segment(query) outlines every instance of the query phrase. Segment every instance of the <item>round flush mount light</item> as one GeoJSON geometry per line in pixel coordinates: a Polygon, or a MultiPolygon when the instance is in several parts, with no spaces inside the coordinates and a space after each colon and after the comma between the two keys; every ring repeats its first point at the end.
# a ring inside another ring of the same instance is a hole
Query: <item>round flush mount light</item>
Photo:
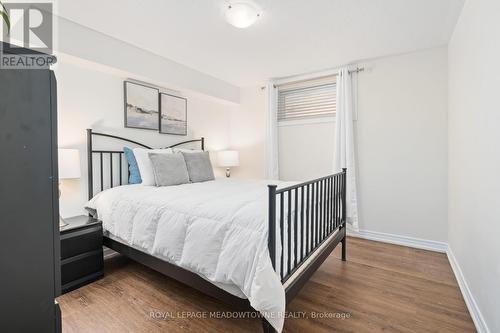
{"type": "Polygon", "coordinates": [[[261,13],[255,5],[250,2],[242,1],[235,1],[227,4],[225,15],[227,22],[234,26],[238,28],[246,28],[250,26],[256,22],[261,15],[261,13]]]}

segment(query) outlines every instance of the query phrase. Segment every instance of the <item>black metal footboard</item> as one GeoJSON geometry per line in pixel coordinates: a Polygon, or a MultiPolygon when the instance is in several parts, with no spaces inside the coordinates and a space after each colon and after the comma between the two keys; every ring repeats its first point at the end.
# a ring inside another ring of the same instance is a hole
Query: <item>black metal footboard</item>
{"type": "Polygon", "coordinates": [[[278,189],[276,185],[269,185],[269,236],[268,243],[271,260],[275,270],[279,273],[282,283],[286,283],[289,278],[314,255],[325,242],[334,242],[331,251],[341,240],[343,244],[343,260],[345,260],[345,226],[346,218],[345,214],[346,180],[346,168],[342,172],[292,186],[278,189]],[[331,236],[337,232],[336,236],[331,236]]]}

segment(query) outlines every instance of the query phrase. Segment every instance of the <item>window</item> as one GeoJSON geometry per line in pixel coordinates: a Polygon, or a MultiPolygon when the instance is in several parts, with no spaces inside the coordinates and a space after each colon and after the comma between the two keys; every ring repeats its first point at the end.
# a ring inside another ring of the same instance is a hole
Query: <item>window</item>
{"type": "Polygon", "coordinates": [[[336,109],[336,76],[325,77],[286,84],[278,85],[278,121],[284,121],[320,117],[330,117],[335,115],[336,109]]]}

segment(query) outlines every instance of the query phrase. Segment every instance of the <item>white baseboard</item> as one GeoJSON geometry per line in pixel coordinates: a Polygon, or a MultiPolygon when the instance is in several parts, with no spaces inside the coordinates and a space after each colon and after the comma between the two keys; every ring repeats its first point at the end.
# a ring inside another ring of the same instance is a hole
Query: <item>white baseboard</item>
{"type": "Polygon", "coordinates": [[[372,231],[364,230],[354,231],[348,230],[348,236],[350,236],[393,244],[411,247],[421,249],[444,253],[446,253],[448,248],[448,244],[444,242],[435,241],[416,238],[405,236],[372,231]]]}
{"type": "Polygon", "coordinates": [[[448,259],[460,288],[462,294],[470,314],[472,318],[478,333],[491,333],[474,298],[470,290],[456,258],[450,248],[449,248],[447,252],[448,259]]]}

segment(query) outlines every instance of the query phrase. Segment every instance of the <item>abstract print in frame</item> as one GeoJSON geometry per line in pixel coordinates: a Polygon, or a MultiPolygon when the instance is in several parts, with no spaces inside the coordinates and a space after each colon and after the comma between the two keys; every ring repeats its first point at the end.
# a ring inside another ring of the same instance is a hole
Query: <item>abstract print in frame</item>
{"type": "Polygon", "coordinates": [[[159,97],[158,99],[159,89],[137,83],[128,81],[124,81],[124,118],[124,123],[126,128],[133,128],[155,130],[159,130],[159,97]]]}
{"type": "Polygon", "coordinates": [[[166,134],[183,135],[187,135],[187,99],[182,97],[172,95],[164,93],[160,93],[160,133],[166,134]]]}

